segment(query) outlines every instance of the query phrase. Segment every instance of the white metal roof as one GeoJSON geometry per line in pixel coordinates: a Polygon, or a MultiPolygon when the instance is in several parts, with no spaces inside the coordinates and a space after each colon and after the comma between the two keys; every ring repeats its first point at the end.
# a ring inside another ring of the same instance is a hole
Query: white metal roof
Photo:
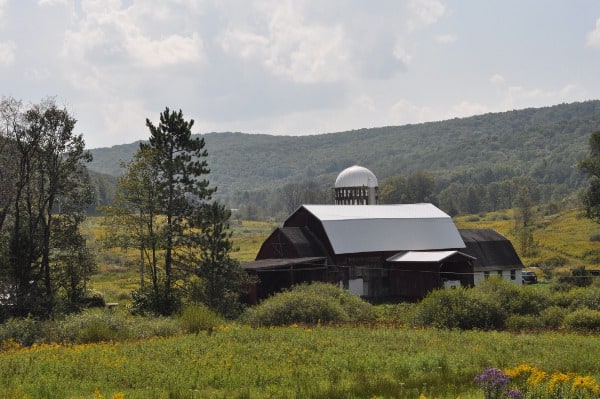
{"type": "Polygon", "coordinates": [[[410,251],[402,253],[397,254],[387,259],[388,262],[405,262],[409,263],[432,262],[440,262],[454,255],[459,253],[467,258],[476,259],[471,256],[464,254],[456,250],[451,251],[410,251]]]}
{"type": "Polygon", "coordinates": [[[434,250],[465,248],[464,243],[450,216],[431,204],[373,205],[303,205],[304,208],[320,220],[336,254],[387,251],[434,250]]]}

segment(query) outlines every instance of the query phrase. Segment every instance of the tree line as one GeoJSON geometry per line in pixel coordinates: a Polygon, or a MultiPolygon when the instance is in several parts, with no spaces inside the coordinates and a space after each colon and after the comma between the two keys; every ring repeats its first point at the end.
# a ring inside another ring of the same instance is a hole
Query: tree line
{"type": "MultiPolygon", "coordinates": [[[[92,300],[86,288],[87,279],[96,269],[95,254],[88,246],[80,230],[88,209],[94,204],[94,192],[86,166],[93,159],[86,150],[82,136],[74,133],[76,121],[65,108],[58,107],[52,98],[29,106],[12,98],[3,98],[0,105],[0,213],[0,319],[28,316],[46,318],[83,308],[92,300]]],[[[133,158],[123,166],[126,172],[118,179],[113,204],[103,208],[106,225],[111,227],[103,242],[105,247],[139,248],[140,284],[133,294],[133,310],[140,313],[150,312],[167,315],[177,311],[184,302],[200,302],[225,316],[234,316],[241,311],[240,298],[250,280],[238,263],[229,256],[232,246],[228,229],[229,209],[211,198],[216,189],[211,187],[207,178],[209,171],[204,140],[191,134],[194,121],[184,119],[182,111],[175,112],[166,107],[157,126],[146,119],[150,137],[147,143],[141,143],[133,158]]]]}

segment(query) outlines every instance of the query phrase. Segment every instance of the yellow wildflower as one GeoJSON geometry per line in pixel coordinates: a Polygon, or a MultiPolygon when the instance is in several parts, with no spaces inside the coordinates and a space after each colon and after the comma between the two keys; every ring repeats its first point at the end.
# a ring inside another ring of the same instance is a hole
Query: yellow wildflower
{"type": "Polygon", "coordinates": [[[531,371],[531,374],[527,380],[528,384],[532,385],[533,386],[537,386],[544,382],[548,376],[548,374],[542,370],[535,368],[531,371]]]}
{"type": "Polygon", "coordinates": [[[550,378],[549,387],[551,390],[555,390],[557,385],[568,382],[573,376],[573,373],[572,373],[553,372],[550,378]]]}
{"type": "Polygon", "coordinates": [[[573,381],[572,387],[572,391],[581,390],[586,390],[592,392],[594,391],[597,386],[597,385],[593,377],[589,376],[577,376],[573,381]]]}
{"type": "Polygon", "coordinates": [[[532,372],[534,368],[530,365],[522,363],[516,367],[504,370],[505,374],[510,378],[514,378],[518,377],[523,374],[528,374],[532,372]]]}

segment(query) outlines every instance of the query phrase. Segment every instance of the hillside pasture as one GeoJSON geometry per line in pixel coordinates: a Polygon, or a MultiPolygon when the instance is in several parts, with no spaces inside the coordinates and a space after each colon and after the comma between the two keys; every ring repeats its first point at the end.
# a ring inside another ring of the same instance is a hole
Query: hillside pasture
{"type": "Polygon", "coordinates": [[[600,269],[600,245],[591,238],[600,233],[600,225],[584,217],[582,209],[572,209],[549,214],[544,214],[544,208],[542,207],[536,211],[533,233],[534,247],[532,256],[523,256],[515,232],[514,212],[512,210],[488,213],[480,215],[468,215],[455,217],[454,220],[458,228],[493,228],[510,239],[526,267],[535,266],[541,266],[544,270],[562,274],[569,274],[572,268],[583,267],[594,269],[600,269]]]}

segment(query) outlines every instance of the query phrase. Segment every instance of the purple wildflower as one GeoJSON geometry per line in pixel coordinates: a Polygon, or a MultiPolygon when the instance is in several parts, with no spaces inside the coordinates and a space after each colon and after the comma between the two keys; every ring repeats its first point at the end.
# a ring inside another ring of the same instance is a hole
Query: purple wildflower
{"type": "Polygon", "coordinates": [[[511,399],[521,399],[522,397],[522,393],[520,390],[516,389],[513,389],[508,392],[508,398],[511,399]]]}
{"type": "Polygon", "coordinates": [[[492,399],[501,397],[506,392],[510,379],[502,370],[495,368],[488,368],[479,375],[475,377],[474,381],[479,387],[483,389],[486,399],[492,399]]]}

